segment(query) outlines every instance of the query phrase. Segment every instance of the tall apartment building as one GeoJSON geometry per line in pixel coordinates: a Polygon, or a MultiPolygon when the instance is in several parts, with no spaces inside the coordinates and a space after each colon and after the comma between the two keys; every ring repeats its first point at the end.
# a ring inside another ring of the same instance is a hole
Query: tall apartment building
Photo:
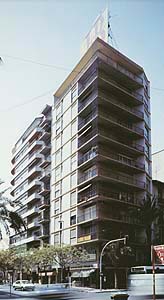
{"type": "MultiPolygon", "coordinates": [[[[85,247],[90,255],[90,260],[84,264],[80,270],[84,269],[89,275],[99,268],[99,256],[103,245],[109,240],[129,234],[129,241],[135,252],[135,260],[143,263],[146,255],[144,251],[146,244],[144,228],[139,220],[130,214],[131,207],[138,209],[139,200],[151,194],[151,139],[149,82],[142,67],[137,64],[101,40],[98,37],[70,74],[54,94],[54,106],[52,114],[52,136],[51,219],[51,244],[68,244],[85,247]]],[[[79,273],[78,278],[88,275],[79,273]]]]}
{"type": "Polygon", "coordinates": [[[164,209],[164,182],[157,180],[152,180],[152,192],[155,202],[156,200],[157,205],[160,209],[161,210],[161,214],[157,220],[156,221],[154,225],[153,231],[154,233],[154,244],[164,244],[164,217],[163,213],[164,209]]]}
{"type": "Polygon", "coordinates": [[[10,247],[17,247],[28,250],[32,247],[38,247],[45,243],[49,243],[49,225],[50,215],[49,211],[50,201],[50,171],[51,159],[50,155],[51,147],[51,106],[46,105],[40,116],[35,118],[34,120],[20,138],[15,145],[12,152],[12,170],[11,172],[13,176],[11,183],[13,186],[11,194],[18,203],[17,210],[26,223],[27,229],[24,233],[10,236],[10,247]]]}

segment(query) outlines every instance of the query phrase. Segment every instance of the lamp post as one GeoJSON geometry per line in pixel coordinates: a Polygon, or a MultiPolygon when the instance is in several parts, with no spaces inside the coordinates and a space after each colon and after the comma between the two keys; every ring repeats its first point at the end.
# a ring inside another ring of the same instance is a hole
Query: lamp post
{"type": "Polygon", "coordinates": [[[100,274],[99,278],[100,286],[100,291],[102,291],[102,275],[103,277],[102,268],[102,259],[104,252],[104,251],[108,245],[109,245],[116,242],[123,241],[124,243],[125,244],[126,244],[127,238],[129,236],[125,236],[124,238],[115,239],[107,242],[104,246],[101,251],[99,263],[100,274]]]}
{"type": "MultiPolygon", "coordinates": [[[[60,248],[62,248],[62,230],[64,227],[63,223],[64,225],[64,221],[62,220],[57,221],[59,222],[60,232],[60,248]]],[[[63,275],[62,264],[61,266],[61,271],[60,278],[61,284],[63,279],[63,275]]]]}

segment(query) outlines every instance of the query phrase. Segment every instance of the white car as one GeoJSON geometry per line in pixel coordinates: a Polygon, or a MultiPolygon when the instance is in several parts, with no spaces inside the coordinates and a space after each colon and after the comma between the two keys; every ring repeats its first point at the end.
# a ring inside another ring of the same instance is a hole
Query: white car
{"type": "Polygon", "coordinates": [[[30,290],[34,291],[35,287],[35,285],[27,280],[18,280],[13,283],[13,287],[15,290],[19,289],[23,291],[26,290],[30,290]]]}

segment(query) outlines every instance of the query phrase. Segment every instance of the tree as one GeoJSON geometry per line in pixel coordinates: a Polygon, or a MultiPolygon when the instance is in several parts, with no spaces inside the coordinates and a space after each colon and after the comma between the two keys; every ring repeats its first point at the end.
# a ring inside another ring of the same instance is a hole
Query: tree
{"type": "MultiPolygon", "coordinates": [[[[7,234],[10,234],[10,228],[13,228],[17,234],[18,233],[20,232],[22,228],[26,231],[26,227],[24,222],[20,215],[15,211],[14,212],[14,208],[18,203],[17,203],[13,200],[11,200],[4,196],[5,192],[9,189],[4,189],[4,190],[0,192],[0,234],[0,239],[2,239],[2,235],[3,229],[5,230],[7,234]]],[[[1,180],[0,179],[0,185],[4,183],[1,180]]],[[[19,203],[19,205],[21,205],[21,203],[19,203]]]]}

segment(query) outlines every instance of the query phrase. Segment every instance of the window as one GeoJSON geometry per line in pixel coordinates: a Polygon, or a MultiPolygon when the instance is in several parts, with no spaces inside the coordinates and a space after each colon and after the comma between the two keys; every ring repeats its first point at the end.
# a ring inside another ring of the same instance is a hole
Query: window
{"type": "Polygon", "coordinates": [[[63,117],[63,128],[65,128],[71,121],[71,108],[68,109],[68,110],[64,112],[63,117]]]}
{"type": "Polygon", "coordinates": [[[75,137],[71,142],[71,152],[74,153],[77,149],[77,140],[75,137]]]}
{"type": "Polygon", "coordinates": [[[71,230],[70,231],[70,244],[75,244],[76,242],[76,228],[71,230]]]}
{"type": "Polygon", "coordinates": [[[59,183],[55,185],[55,198],[59,197],[61,192],[60,189],[60,183],[59,183]]]}
{"type": "Polygon", "coordinates": [[[56,137],[56,150],[58,150],[61,146],[61,135],[60,135],[56,137]]]}
{"type": "Polygon", "coordinates": [[[58,135],[62,128],[61,127],[61,117],[60,119],[56,121],[56,135],[58,135]]]}
{"type": "Polygon", "coordinates": [[[76,210],[74,210],[70,212],[70,225],[72,225],[76,224],[76,210]]]}
{"type": "Polygon", "coordinates": [[[72,119],[76,117],[77,113],[77,101],[73,106],[72,104],[71,111],[71,115],[72,119]]]}
{"type": "Polygon", "coordinates": [[[149,159],[150,150],[148,145],[146,143],[145,146],[145,153],[149,159]]]}
{"type": "Polygon", "coordinates": [[[71,102],[73,102],[77,97],[77,85],[73,87],[71,93],[71,102]]]}
{"type": "Polygon", "coordinates": [[[59,233],[58,233],[54,235],[54,242],[55,246],[57,244],[59,244],[59,233]]]}
{"type": "Polygon", "coordinates": [[[77,177],[76,173],[73,173],[71,176],[71,188],[75,187],[76,185],[76,181],[77,177]]]}
{"type": "Polygon", "coordinates": [[[70,146],[70,141],[66,143],[63,147],[62,153],[62,157],[63,161],[67,158],[69,157],[67,156],[70,156],[71,149],[70,148],[71,144],[70,146]]]}
{"type": "Polygon", "coordinates": [[[149,131],[146,126],[144,129],[144,134],[146,139],[149,141],[149,131]]]}
{"type": "Polygon", "coordinates": [[[71,193],[70,196],[70,206],[72,206],[76,205],[76,191],[75,191],[71,193]]]}
{"type": "Polygon", "coordinates": [[[56,168],[55,171],[55,181],[58,181],[61,177],[61,166],[60,166],[56,168]]]}
{"type": "Polygon", "coordinates": [[[60,162],[61,164],[61,150],[58,150],[56,153],[55,162],[57,166],[60,162]]]}
{"type": "Polygon", "coordinates": [[[58,120],[61,116],[61,104],[59,104],[56,108],[56,120],[58,120]]]}
{"type": "Polygon", "coordinates": [[[70,158],[69,158],[65,160],[62,165],[62,175],[63,177],[69,174],[70,172],[70,158]]]}
{"type": "Polygon", "coordinates": [[[54,206],[54,214],[58,214],[59,213],[59,209],[60,201],[59,199],[55,201],[54,206]]]}
{"type": "Polygon", "coordinates": [[[71,171],[74,171],[76,169],[77,165],[77,155],[76,154],[72,156],[71,159],[71,171]]]}
{"type": "Polygon", "coordinates": [[[75,120],[71,125],[71,133],[73,137],[77,132],[77,120],[75,120]]]}
{"type": "Polygon", "coordinates": [[[61,228],[60,227],[59,217],[57,217],[54,219],[54,223],[55,231],[57,231],[61,228]]]}
{"type": "Polygon", "coordinates": [[[71,127],[69,124],[63,131],[62,139],[63,139],[62,143],[65,144],[67,142],[68,142],[69,139],[71,139],[71,127]]]}

